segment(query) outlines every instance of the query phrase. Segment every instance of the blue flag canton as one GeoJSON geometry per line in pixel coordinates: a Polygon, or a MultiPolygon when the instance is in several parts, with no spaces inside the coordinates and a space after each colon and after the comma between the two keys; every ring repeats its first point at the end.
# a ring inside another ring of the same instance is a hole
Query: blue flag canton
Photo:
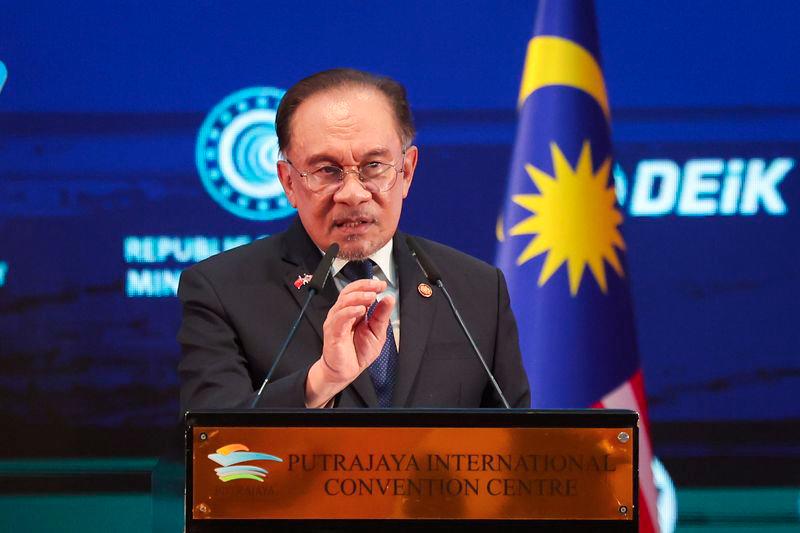
{"type": "Polygon", "coordinates": [[[534,37],[529,41],[519,98],[519,122],[512,160],[507,201],[496,229],[500,244],[497,263],[506,274],[535,407],[545,408],[572,408],[592,406],[634,374],[638,367],[631,307],[624,270],[624,243],[620,228],[622,221],[611,173],[613,163],[610,129],[610,108],[599,58],[592,2],[582,0],[541,0],[534,37]]]}
{"type": "MultiPolygon", "coordinates": [[[[569,294],[576,297],[585,277],[590,273],[600,291],[606,293],[608,289],[606,265],[610,266],[619,278],[624,275],[621,253],[625,246],[619,227],[622,222],[611,177],[612,157],[607,109],[603,86],[589,76],[565,72],[553,80],[532,80],[532,92],[523,99],[510,179],[509,200],[504,212],[504,219],[498,228],[498,238],[506,241],[501,250],[501,264],[525,268],[526,277],[535,279],[538,287],[546,285],[562,266],[566,265],[569,294]]],[[[553,48],[557,54],[565,45],[558,41],[553,48]]]]}
{"type": "Polygon", "coordinates": [[[519,98],[520,119],[512,162],[508,203],[504,209],[505,218],[498,221],[497,234],[500,241],[509,240],[501,249],[500,262],[508,270],[522,270],[528,279],[536,279],[537,287],[544,287],[565,264],[569,294],[575,297],[589,272],[602,293],[608,293],[607,264],[621,278],[623,273],[621,253],[625,246],[619,228],[622,221],[611,177],[610,111],[603,74],[598,59],[598,41],[594,21],[593,3],[582,0],[542,1],[533,37],[528,45],[519,98]]]}
{"type": "Polygon", "coordinates": [[[595,23],[595,17],[594,2],[587,0],[542,0],[539,5],[539,10],[534,30],[534,36],[557,36],[572,41],[586,50],[599,61],[599,40],[595,23]]]}

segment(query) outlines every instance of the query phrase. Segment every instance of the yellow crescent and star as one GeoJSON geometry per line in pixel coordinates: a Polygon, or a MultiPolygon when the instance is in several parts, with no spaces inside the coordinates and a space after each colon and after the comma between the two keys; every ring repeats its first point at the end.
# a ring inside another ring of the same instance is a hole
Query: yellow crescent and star
{"type": "MultiPolygon", "coordinates": [[[[576,164],[572,166],[555,142],[549,143],[554,172],[552,176],[530,164],[525,164],[525,171],[537,188],[539,194],[517,194],[512,197],[513,202],[530,212],[530,216],[512,226],[508,231],[509,236],[534,235],[516,260],[517,267],[542,254],[546,254],[537,284],[542,287],[562,265],[566,263],[571,296],[577,295],[582,279],[588,268],[603,293],[607,293],[606,262],[621,277],[625,274],[617,251],[626,249],[619,227],[623,218],[617,207],[614,187],[609,186],[611,157],[606,158],[597,169],[593,168],[591,147],[587,138],[584,142],[576,164]]],[[[541,88],[555,85],[575,88],[591,96],[602,110],[607,122],[610,123],[610,110],[601,68],[591,53],[574,42],[563,38],[551,36],[536,36],[529,42],[518,103],[520,107],[530,95],[541,88]]],[[[498,240],[505,241],[505,234],[501,214],[496,230],[498,240]]]]}

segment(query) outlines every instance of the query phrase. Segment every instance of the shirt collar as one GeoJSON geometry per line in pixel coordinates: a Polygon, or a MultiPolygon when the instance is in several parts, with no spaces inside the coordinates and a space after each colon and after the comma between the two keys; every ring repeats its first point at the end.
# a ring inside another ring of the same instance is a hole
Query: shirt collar
{"type": "MultiPolygon", "coordinates": [[[[396,276],[394,263],[392,259],[393,245],[393,239],[390,239],[386,244],[368,257],[368,259],[372,259],[385,275],[387,280],[392,286],[396,285],[395,280],[396,276]]],[[[333,262],[331,269],[331,273],[334,278],[349,261],[344,259],[336,258],[333,262]]]]}

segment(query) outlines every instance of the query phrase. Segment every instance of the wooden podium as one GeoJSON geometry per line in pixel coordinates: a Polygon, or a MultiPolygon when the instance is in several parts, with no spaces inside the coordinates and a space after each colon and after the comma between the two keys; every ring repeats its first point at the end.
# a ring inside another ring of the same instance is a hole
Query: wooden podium
{"type": "Polygon", "coordinates": [[[186,467],[185,508],[187,532],[252,531],[590,531],[636,532],[638,528],[638,416],[634,411],[610,410],[537,411],[533,410],[345,410],[229,411],[188,412],[186,419],[186,467]]]}

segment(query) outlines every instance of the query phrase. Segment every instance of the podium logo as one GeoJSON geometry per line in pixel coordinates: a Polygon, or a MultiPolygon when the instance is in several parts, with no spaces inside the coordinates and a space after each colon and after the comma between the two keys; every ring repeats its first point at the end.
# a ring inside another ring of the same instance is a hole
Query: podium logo
{"type": "Polygon", "coordinates": [[[269,87],[253,87],[238,91],[228,96],[212,109],[200,128],[195,151],[197,168],[203,185],[212,198],[225,209],[238,217],[261,221],[272,220],[288,216],[295,212],[286,198],[277,175],[276,163],[279,157],[278,139],[275,130],[275,117],[278,104],[286,91],[269,87]]]}
{"type": "Polygon", "coordinates": [[[267,470],[258,466],[247,464],[240,464],[250,461],[269,461],[284,462],[281,458],[273,455],[255,452],[251,452],[247,446],[238,443],[224,446],[220,448],[215,453],[207,455],[209,459],[220,465],[215,471],[220,480],[224,482],[232,481],[238,479],[249,479],[262,482],[264,477],[268,474],[267,470]]]}

